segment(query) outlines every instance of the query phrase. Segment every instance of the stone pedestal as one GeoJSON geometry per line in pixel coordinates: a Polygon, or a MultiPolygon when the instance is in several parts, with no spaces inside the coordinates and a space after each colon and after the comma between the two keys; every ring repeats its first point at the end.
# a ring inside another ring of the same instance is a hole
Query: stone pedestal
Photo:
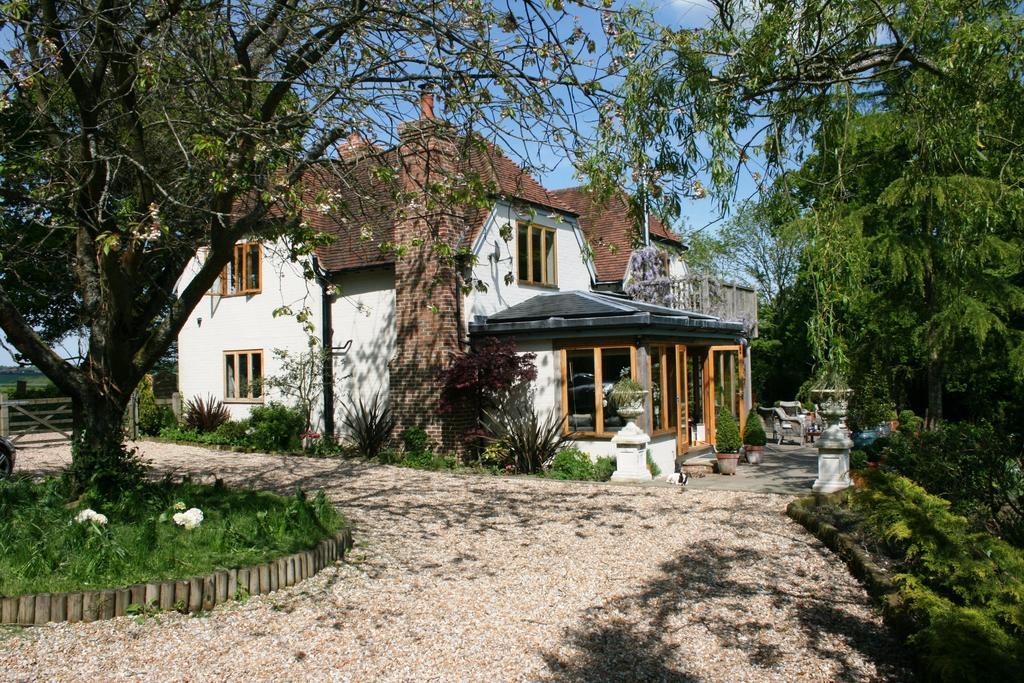
{"type": "Polygon", "coordinates": [[[841,490],[851,486],[849,460],[849,456],[853,443],[845,434],[839,424],[834,424],[825,431],[820,438],[817,445],[819,451],[818,462],[818,476],[811,489],[816,493],[826,494],[841,490]]]}
{"type": "Polygon", "coordinates": [[[631,420],[626,426],[622,428],[612,440],[616,448],[616,456],[617,468],[611,477],[611,481],[630,481],[635,482],[652,480],[652,476],[647,468],[646,455],[647,447],[651,438],[631,420]]]}

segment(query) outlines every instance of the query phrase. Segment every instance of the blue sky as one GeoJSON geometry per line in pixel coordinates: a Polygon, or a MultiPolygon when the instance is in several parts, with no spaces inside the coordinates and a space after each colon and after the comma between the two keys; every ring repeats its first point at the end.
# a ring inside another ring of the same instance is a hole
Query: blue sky
{"type": "MultiPolygon", "coordinates": [[[[707,23],[713,10],[708,0],[653,0],[657,18],[666,25],[677,28],[702,26],[707,23]]],[[[715,202],[709,199],[690,201],[684,204],[682,222],[674,227],[684,232],[702,229],[713,233],[722,218],[715,202]]],[[[573,169],[567,161],[553,158],[539,150],[530,155],[542,159],[550,169],[544,173],[538,173],[539,179],[546,187],[557,188],[577,185],[581,182],[573,176],[573,169]]],[[[737,196],[740,200],[754,192],[753,182],[747,177],[740,177],[737,196]]],[[[4,348],[0,346],[0,365],[13,365],[13,359],[4,348]]],[[[67,354],[75,351],[76,340],[72,339],[65,343],[63,351],[67,354]]],[[[5,340],[0,332],[0,342],[5,340]]],[[[601,30],[595,26],[594,30],[601,30]]]]}

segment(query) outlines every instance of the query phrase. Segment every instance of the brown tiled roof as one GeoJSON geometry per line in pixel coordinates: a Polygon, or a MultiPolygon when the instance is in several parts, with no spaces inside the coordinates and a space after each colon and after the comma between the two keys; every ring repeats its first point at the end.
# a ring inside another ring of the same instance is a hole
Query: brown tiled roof
{"type": "Polygon", "coordinates": [[[520,199],[544,207],[552,208],[562,212],[576,213],[538,182],[518,164],[504,155],[500,148],[487,142],[485,151],[475,145],[469,152],[469,168],[480,174],[481,180],[495,189],[495,193],[507,199],[520,199]]]}
{"type": "Polygon", "coordinates": [[[334,271],[389,264],[394,262],[394,252],[386,246],[393,240],[393,229],[397,207],[395,181],[381,178],[373,169],[380,167],[396,167],[395,151],[368,154],[356,159],[319,165],[307,172],[303,180],[303,217],[314,228],[334,237],[334,242],[316,250],[323,269],[334,271]],[[337,210],[321,211],[317,206],[317,195],[322,189],[332,198],[337,210]]]}
{"type": "MultiPolygon", "coordinates": [[[[323,268],[335,271],[391,264],[394,260],[394,252],[389,247],[394,235],[394,224],[398,210],[396,180],[382,180],[373,169],[383,167],[398,172],[397,150],[391,149],[324,164],[309,171],[304,179],[303,196],[305,208],[303,216],[313,227],[335,237],[332,244],[316,249],[323,268]],[[339,210],[323,212],[317,208],[316,195],[324,187],[335,195],[339,210]]],[[[572,209],[562,202],[493,144],[487,143],[483,146],[473,144],[464,149],[463,173],[476,175],[489,195],[518,200],[567,213],[574,213],[572,209]]],[[[466,210],[466,221],[469,228],[465,243],[471,243],[482,228],[491,208],[474,207],[466,210]]]]}
{"type": "MultiPolygon", "coordinates": [[[[628,205],[622,195],[615,195],[602,205],[584,188],[577,187],[551,191],[550,193],[579,216],[579,223],[593,252],[595,269],[599,281],[615,281],[623,279],[630,256],[632,227],[628,214],[628,205]]],[[[679,238],[656,217],[650,216],[650,231],[652,236],[682,246],[679,238]]]]}

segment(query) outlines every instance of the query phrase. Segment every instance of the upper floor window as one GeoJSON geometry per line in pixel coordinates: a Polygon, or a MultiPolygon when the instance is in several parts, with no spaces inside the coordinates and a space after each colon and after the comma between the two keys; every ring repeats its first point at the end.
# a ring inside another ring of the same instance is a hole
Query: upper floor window
{"type": "Polygon", "coordinates": [[[518,279],[520,283],[550,286],[556,286],[557,282],[556,251],[556,229],[532,224],[520,223],[518,227],[517,240],[518,266],[518,279]]]}
{"type": "Polygon", "coordinates": [[[235,245],[232,259],[227,265],[214,286],[214,292],[224,296],[258,294],[261,290],[261,245],[257,242],[244,242],[235,245]]]}

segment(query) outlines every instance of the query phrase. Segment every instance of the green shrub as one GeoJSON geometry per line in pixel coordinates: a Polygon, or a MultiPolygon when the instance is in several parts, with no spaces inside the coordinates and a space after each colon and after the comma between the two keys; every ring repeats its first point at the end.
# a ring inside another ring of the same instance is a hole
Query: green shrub
{"type": "Polygon", "coordinates": [[[648,449],[646,453],[646,459],[647,467],[652,477],[657,477],[661,475],[661,471],[659,466],[657,465],[653,459],[650,449],[648,449]]]}
{"type": "Polygon", "coordinates": [[[250,424],[248,420],[243,420],[239,421],[228,421],[221,425],[213,434],[219,443],[241,447],[246,447],[251,445],[248,432],[250,428],[250,424]]]}
{"type": "Polygon", "coordinates": [[[862,470],[866,468],[868,463],[868,457],[864,450],[852,450],[850,454],[850,470],[862,470]]]}
{"type": "Polygon", "coordinates": [[[716,431],[716,451],[723,453],[736,453],[740,450],[741,443],[738,424],[730,411],[724,408],[719,410],[717,418],[716,431]]]}
{"type": "Polygon", "coordinates": [[[138,420],[137,424],[140,434],[151,436],[159,434],[161,428],[165,425],[163,416],[157,404],[153,389],[152,376],[145,375],[137,388],[138,412],[138,420]]]}
{"type": "Polygon", "coordinates": [[[898,417],[899,425],[899,432],[909,434],[915,434],[921,431],[923,424],[923,419],[915,415],[913,411],[908,409],[900,412],[898,417]]]}
{"type": "Polygon", "coordinates": [[[249,414],[249,442],[253,448],[263,451],[296,451],[301,447],[301,437],[306,425],[306,417],[301,411],[278,403],[272,402],[267,405],[254,407],[249,414]]]}
{"type": "Polygon", "coordinates": [[[910,615],[912,632],[908,641],[915,649],[929,680],[958,681],[1016,680],[1024,664],[1024,552],[986,532],[973,531],[968,518],[949,512],[950,502],[929,493],[905,477],[878,471],[869,474],[869,487],[854,494],[854,507],[863,514],[867,530],[884,542],[900,562],[900,572],[893,577],[910,615]]]}
{"type": "Polygon", "coordinates": [[[118,499],[106,500],[88,494],[76,500],[65,480],[51,478],[38,483],[24,477],[0,481],[0,595],[36,592],[95,590],[209,574],[220,568],[250,565],[308,548],[337,531],[344,522],[322,494],[309,498],[301,492],[285,497],[269,493],[231,489],[218,482],[212,485],[181,482],[139,480],[121,491],[118,499]],[[175,504],[199,508],[205,517],[199,527],[189,530],[174,524],[175,504]],[[87,507],[108,517],[106,525],[74,522],[76,515],[87,507]]]}
{"type": "Polygon", "coordinates": [[[1005,539],[1019,546],[1024,545],[1024,460],[1019,437],[1001,435],[990,424],[944,423],[939,428],[918,433],[901,430],[891,438],[885,450],[885,461],[887,467],[915,481],[929,492],[951,501],[953,511],[973,519],[976,527],[992,530],[1005,539]]]}
{"type": "Polygon", "coordinates": [[[421,451],[417,452],[407,452],[399,465],[416,469],[431,470],[437,470],[454,469],[457,463],[455,458],[451,456],[446,456],[429,451],[421,451]]]}
{"type": "Polygon", "coordinates": [[[327,437],[313,438],[311,442],[306,448],[306,453],[314,457],[334,457],[340,455],[343,450],[342,446],[335,440],[327,437]]]}
{"type": "Polygon", "coordinates": [[[505,470],[507,466],[512,465],[512,456],[507,446],[502,441],[496,441],[487,445],[483,450],[480,457],[480,461],[483,466],[499,470],[505,470]]]}
{"type": "Polygon", "coordinates": [[[609,481],[617,468],[616,458],[611,456],[603,456],[598,458],[594,465],[594,479],[597,481],[609,481]]]}
{"type": "Polygon", "coordinates": [[[750,446],[765,446],[767,442],[767,437],[761,419],[753,409],[748,415],[744,431],[743,443],[750,446]]]}
{"type": "Polygon", "coordinates": [[[878,463],[882,461],[888,448],[891,443],[891,437],[879,437],[870,443],[866,444],[863,449],[866,459],[870,462],[878,463]]]}
{"type": "Polygon", "coordinates": [[[594,467],[589,455],[575,447],[568,447],[559,451],[555,456],[548,474],[551,478],[563,480],[591,480],[596,478],[594,467]]]}
{"type": "Polygon", "coordinates": [[[162,438],[177,441],[204,444],[216,443],[216,438],[214,433],[201,433],[191,429],[175,426],[175,427],[163,427],[158,435],[162,438]]]}
{"type": "Polygon", "coordinates": [[[244,448],[251,447],[244,430],[246,421],[225,423],[214,432],[208,433],[203,433],[190,429],[175,426],[162,428],[158,436],[169,440],[207,445],[226,445],[244,448]]]}
{"type": "Polygon", "coordinates": [[[418,426],[411,426],[402,431],[400,437],[406,453],[426,453],[432,450],[429,436],[423,428],[418,426]]]}

